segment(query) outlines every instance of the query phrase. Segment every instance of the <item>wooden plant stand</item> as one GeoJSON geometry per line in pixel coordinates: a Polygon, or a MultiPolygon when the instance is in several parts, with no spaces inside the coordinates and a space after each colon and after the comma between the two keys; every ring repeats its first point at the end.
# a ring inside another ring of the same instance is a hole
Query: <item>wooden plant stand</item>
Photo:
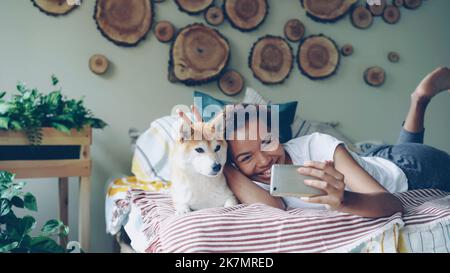
{"type": "MultiPolygon", "coordinates": [[[[87,127],[80,131],[73,129],[69,135],[52,128],[43,128],[43,136],[41,144],[36,149],[48,147],[51,149],[62,148],[59,155],[64,154],[64,147],[71,147],[71,152],[70,159],[36,159],[36,156],[48,157],[47,153],[37,150],[33,154],[32,159],[21,158],[12,160],[5,159],[3,155],[0,161],[0,170],[5,170],[16,174],[16,178],[44,178],[57,177],[59,181],[59,216],[61,221],[68,226],[68,185],[69,177],[79,177],[79,241],[83,250],[87,252],[89,248],[90,236],[90,202],[91,180],[90,182],[91,170],[90,145],[92,144],[92,128],[87,127]],[[78,153],[74,155],[74,150],[78,153]]],[[[24,133],[19,131],[10,131],[0,130],[0,148],[13,149],[33,149],[30,145],[24,133]]],[[[66,246],[67,242],[67,237],[61,237],[60,240],[61,245],[66,246]]],[[[10,153],[13,157],[18,154],[10,153]]],[[[66,155],[61,158],[68,158],[66,155]]]]}

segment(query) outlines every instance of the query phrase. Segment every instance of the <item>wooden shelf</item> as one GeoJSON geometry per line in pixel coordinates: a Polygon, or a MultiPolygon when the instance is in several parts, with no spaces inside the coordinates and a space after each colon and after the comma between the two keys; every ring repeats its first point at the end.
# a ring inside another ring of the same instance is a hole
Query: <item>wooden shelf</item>
{"type": "MultiPolygon", "coordinates": [[[[90,238],[90,201],[91,183],[90,179],[92,162],[90,156],[90,146],[92,143],[92,127],[86,127],[79,131],[74,128],[69,135],[52,128],[43,128],[42,132],[43,134],[41,145],[52,146],[80,146],[78,159],[34,160],[0,160],[0,169],[16,174],[16,178],[44,178],[57,177],[59,190],[59,211],[60,219],[68,226],[68,185],[69,177],[79,177],[80,188],[79,191],[79,241],[84,251],[88,251],[90,238]]],[[[0,130],[0,146],[31,146],[24,132],[18,131],[10,131],[0,130]]],[[[67,237],[60,237],[60,243],[65,246],[67,243],[67,237]]]]}

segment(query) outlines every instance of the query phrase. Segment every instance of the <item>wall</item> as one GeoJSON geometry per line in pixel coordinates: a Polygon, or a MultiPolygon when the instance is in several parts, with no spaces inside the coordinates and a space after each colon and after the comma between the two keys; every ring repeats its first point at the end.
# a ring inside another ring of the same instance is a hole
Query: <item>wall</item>
{"type": "MultiPolygon", "coordinates": [[[[230,65],[243,73],[247,84],[262,92],[264,96],[275,102],[300,100],[299,114],[306,118],[327,121],[340,120],[342,131],[355,140],[382,139],[391,142],[395,140],[408,107],[409,95],[424,75],[439,65],[450,65],[450,20],[448,15],[450,0],[424,1],[423,7],[415,11],[402,10],[402,19],[398,25],[386,25],[379,17],[368,31],[358,30],[352,26],[347,18],[335,24],[319,24],[306,17],[298,0],[268,0],[271,6],[269,16],[263,26],[255,32],[242,33],[232,28],[226,23],[218,28],[229,38],[232,49],[232,60],[230,65]],[[285,84],[277,86],[264,86],[252,77],[251,71],[247,67],[247,58],[250,47],[257,38],[266,34],[281,35],[284,22],[291,18],[299,18],[306,24],[307,34],[324,33],[335,39],[338,44],[352,43],[356,49],[353,56],[342,60],[337,76],[325,81],[311,81],[301,75],[296,66],[285,84]],[[374,65],[382,65],[387,71],[387,83],[381,88],[371,88],[362,82],[362,73],[365,68],[374,65]],[[399,51],[402,59],[399,64],[390,64],[384,56],[391,50],[399,51]]],[[[109,42],[99,33],[93,20],[94,0],[84,0],[82,6],[67,16],[56,18],[41,13],[27,0],[2,0],[0,4],[0,90],[13,91],[18,80],[25,81],[31,86],[46,90],[50,87],[50,74],[55,73],[60,79],[64,94],[77,98],[84,96],[86,104],[94,113],[108,122],[110,126],[102,131],[95,131],[92,152],[93,159],[92,212],[92,252],[112,251],[112,238],[105,234],[104,213],[104,191],[109,178],[129,173],[131,153],[127,133],[129,126],[144,130],[153,119],[167,114],[174,104],[191,104],[192,88],[171,84],[166,79],[166,70],[169,46],[158,42],[152,34],[136,48],[121,48],[109,42]],[[93,75],[87,67],[89,57],[96,53],[104,54],[112,61],[112,69],[106,76],[93,75]]],[[[441,94],[430,106],[426,121],[427,143],[450,152],[450,129],[448,119],[450,115],[450,94],[441,94]]],[[[37,194],[41,221],[57,215],[57,180],[45,179],[28,184],[27,189],[37,194]]],[[[181,27],[196,20],[203,21],[203,17],[192,17],[178,11],[172,0],[156,5],[156,20],[166,19],[181,27]]],[[[71,240],[76,239],[77,183],[71,183],[70,210],[71,240]]],[[[216,83],[197,87],[221,98],[226,98],[217,88],[216,83]]]]}

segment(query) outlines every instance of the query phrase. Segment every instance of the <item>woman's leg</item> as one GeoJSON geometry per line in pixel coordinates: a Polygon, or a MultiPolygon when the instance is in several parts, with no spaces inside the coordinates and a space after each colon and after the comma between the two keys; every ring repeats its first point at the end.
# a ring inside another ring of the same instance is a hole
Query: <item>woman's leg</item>
{"type": "Polygon", "coordinates": [[[427,106],[433,97],[439,93],[450,89],[450,69],[446,68],[438,68],[425,77],[411,95],[411,103],[410,108],[402,129],[400,133],[397,145],[386,145],[371,155],[384,158],[394,163],[401,168],[407,177],[410,190],[416,189],[435,188],[450,192],[450,154],[430,146],[423,145],[424,127],[424,119],[427,106]]]}
{"type": "Polygon", "coordinates": [[[423,143],[424,130],[424,120],[427,107],[432,98],[439,93],[448,90],[450,93],[450,69],[446,67],[441,67],[428,74],[420,83],[411,95],[411,101],[409,110],[401,131],[397,142],[398,144],[405,143],[423,143]]]}

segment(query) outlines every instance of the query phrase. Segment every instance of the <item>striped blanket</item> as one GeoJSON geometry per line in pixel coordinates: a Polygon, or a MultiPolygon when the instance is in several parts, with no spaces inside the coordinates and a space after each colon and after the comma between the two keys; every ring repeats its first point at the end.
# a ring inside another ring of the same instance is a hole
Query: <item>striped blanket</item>
{"type": "Polygon", "coordinates": [[[382,218],[365,218],[353,215],[329,211],[296,209],[285,211],[259,204],[241,205],[228,208],[214,208],[197,211],[181,216],[175,216],[170,196],[164,193],[152,192],[139,189],[132,189],[127,192],[126,198],[116,202],[117,210],[129,212],[129,219],[124,227],[131,239],[132,248],[140,252],[345,252],[450,252],[450,195],[437,190],[420,190],[397,194],[406,209],[405,215],[398,214],[382,218]]]}

